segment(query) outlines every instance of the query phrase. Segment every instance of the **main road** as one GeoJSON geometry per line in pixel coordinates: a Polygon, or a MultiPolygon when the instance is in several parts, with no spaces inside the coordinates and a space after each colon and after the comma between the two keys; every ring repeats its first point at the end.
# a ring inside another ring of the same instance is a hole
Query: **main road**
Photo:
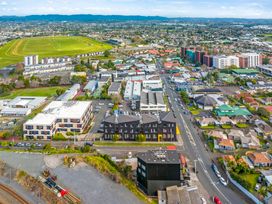
{"type": "MultiPolygon", "coordinates": [[[[183,110],[180,104],[179,105],[176,99],[180,97],[175,90],[174,92],[170,87],[165,75],[160,75],[165,85],[165,92],[168,96],[169,101],[171,108],[175,115],[177,120],[177,123],[180,128],[182,137],[178,139],[179,145],[178,150],[185,152],[187,156],[191,161],[195,163],[198,174],[197,175],[199,180],[210,196],[218,196],[223,203],[240,204],[253,203],[247,199],[234,187],[230,188],[230,184],[226,187],[221,184],[218,179],[215,175],[211,168],[212,162],[211,158],[204,145],[199,134],[198,130],[191,121],[190,115],[186,114],[186,110],[183,110]]],[[[157,66],[161,67],[161,64],[157,64],[157,66]]]]}

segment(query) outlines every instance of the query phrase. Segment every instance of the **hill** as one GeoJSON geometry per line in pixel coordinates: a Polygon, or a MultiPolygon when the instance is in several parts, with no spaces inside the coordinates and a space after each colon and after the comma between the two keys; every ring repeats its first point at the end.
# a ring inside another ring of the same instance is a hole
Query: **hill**
{"type": "Polygon", "coordinates": [[[27,55],[31,55],[36,54],[40,56],[40,58],[47,57],[70,56],[74,56],[78,54],[88,53],[91,52],[103,51],[113,48],[109,45],[86,37],[76,36],[52,36],[50,37],[41,37],[25,38],[21,39],[13,40],[1,47],[0,48],[0,67],[2,67],[20,62],[23,62],[23,57],[27,55]]]}

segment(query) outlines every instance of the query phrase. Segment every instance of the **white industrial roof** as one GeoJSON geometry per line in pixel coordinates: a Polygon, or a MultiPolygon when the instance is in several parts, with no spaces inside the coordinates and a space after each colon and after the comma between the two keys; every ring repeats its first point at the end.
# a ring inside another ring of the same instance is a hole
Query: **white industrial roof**
{"type": "Polygon", "coordinates": [[[42,113],[39,114],[32,119],[27,121],[25,124],[30,125],[49,125],[53,123],[56,119],[68,118],[73,119],[80,119],[83,115],[91,103],[92,102],[82,101],[53,101],[44,109],[42,113]]]}

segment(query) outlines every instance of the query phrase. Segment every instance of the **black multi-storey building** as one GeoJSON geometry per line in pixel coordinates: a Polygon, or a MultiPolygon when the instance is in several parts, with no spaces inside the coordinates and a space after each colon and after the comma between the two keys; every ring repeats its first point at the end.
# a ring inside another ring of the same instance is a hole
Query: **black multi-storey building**
{"type": "Polygon", "coordinates": [[[103,129],[104,133],[103,136],[104,140],[112,140],[115,135],[118,135],[120,138],[120,140],[124,140],[131,141],[136,140],[138,135],[145,135],[147,141],[176,141],[176,122],[174,117],[171,112],[161,112],[158,116],[146,114],[138,115],[112,115],[106,118],[103,123],[104,125],[103,129]]]}
{"type": "Polygon", "coordinates": [[[137,158],[138,158],[137,175],[137,183],[139,188],[148,195],[152,196],[156,195],[158,190],[165,190],[169,186],[175,186],[173,185],[181,186],[181,175],[180,162],[179,155],[176,150],[156,150],[154,151],[150,151],[143,153],[138,153],[137,158]]]}

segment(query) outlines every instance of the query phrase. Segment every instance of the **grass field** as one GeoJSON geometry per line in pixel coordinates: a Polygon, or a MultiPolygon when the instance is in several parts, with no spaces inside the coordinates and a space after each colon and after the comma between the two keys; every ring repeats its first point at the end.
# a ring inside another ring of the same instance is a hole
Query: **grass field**
{"type": "Polygon", "coordinates": [[[2,67],[20,62],[23,62],[23,57],[27,55],[31,55],[36,54],[41,58],[46,57],[73,56],[78,54],[82,54],[91,52],[104,51],[112,48],[112,46],[89,38],[80,36],[53,36],[49,37],[36,37],[13,40],[9,42],[0,48],[0,67],[2,67]]]}
{"type": "Polygon", "coordinates": [[[67,87],[60,86],[57,86],[53,87],[49,87],[35,88],[23,89],[19,89],[12,91],[7,95],[0,97],[0,99],[12,99],[18,96],[37,96],[46,97],[50,97],[54,95],[56,95],[56,90],[60,88],[67,89],[69,88],[67,87]]]}

